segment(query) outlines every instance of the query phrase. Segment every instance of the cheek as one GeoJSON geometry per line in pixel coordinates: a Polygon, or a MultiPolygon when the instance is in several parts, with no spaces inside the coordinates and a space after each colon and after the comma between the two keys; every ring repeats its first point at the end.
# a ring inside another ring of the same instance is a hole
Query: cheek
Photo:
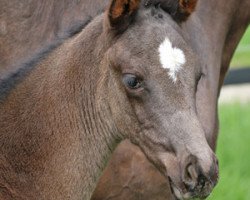
{"type": "Polygon", "coordinates": [[[127,92],[123,92],[118,95],[116,94],[115,98],[113,95],[113,101],[109,103],[112,110],[112,115],[115,122],[116,126],[123,136],[125,138],[129,138],[134,141],[134,140],[137,136],[137,135],[142,129],[142,124],[145,118],[145,116],[140,104],[133,98],[129,98],[126,93],[127,92]]]}
{"type": "Polygon", "coordinates": [[[142,129],[156,129],[156,123],[157,125],[160,117],[158,115],[154,105],[151,104],[151,102],[147,102],[137,101],[135,103],[134,101],[132,105],[137,119],[142,129]]]}
{"type": "Polygon", "coordinates": [[[145,124],[146,122],[147,121],[148,121],[147,113],[146,111],[143,103],[140,103],[133,101],[132,105],[136,116],[140,124],[145,124]]]}

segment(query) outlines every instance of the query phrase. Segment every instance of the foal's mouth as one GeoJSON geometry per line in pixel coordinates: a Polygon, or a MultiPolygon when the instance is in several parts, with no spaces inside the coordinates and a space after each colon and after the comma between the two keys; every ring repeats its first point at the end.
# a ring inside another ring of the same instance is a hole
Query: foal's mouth
{"type": "Polygon", "coordinates": [[[181,189],[174,184],[170,177],[168,177],[169,179],[171,191],[173,196],[175,200],[181,200],[198,199],[205,199],[209,196],[211,192],[214,187],[214,184],[211,182],[204,183],[203,185],[197,185],[195,188],[191,189],[187,189],[183,184],[183,188],[181,188],[181,189]]]}
{"type": "Polygon", "coordinates": [[[175,186],[175,185],[171,179],[172,178],[168,177],[169,179],[170,186],[172,194],[175,200],[177,200],[190,199],[192,197],[191,193],[190,193],[186,191],[180,191],[182,190],[175,186]]]}

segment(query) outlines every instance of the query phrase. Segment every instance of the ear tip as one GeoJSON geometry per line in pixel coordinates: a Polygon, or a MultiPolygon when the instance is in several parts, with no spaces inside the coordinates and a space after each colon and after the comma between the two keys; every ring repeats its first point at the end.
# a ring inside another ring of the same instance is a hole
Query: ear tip
{"type": "Polygon", "coordinates": [[[155,5],[153,6],[159,5],[165,12],[169,13],[176,22],[180,23],[186,21],[188,18],[194,11],[196,7],[198,0],[145,0],[145,6],[148,7],[151,5],[155,5]]]}
{"type": "Polygon", "coordinates": [[[190,11],[194,11],[195,8],[197,4],[198,0],[180,0],[179,3],[180,7],[183,9],[185,9],[190,11]]]}
{"type": "Polygon", "coordinates": [[[109,11],[109,15],[110,17],[115,19],[121,17],[123,15],[129,15],[133,13],[138,10],[141,0],[112,0],[110,6],[109,11]]]}
{"type": "Polygon", "coordinates": [[[179,0],[179,4],[178,11],[177,11],[175,16],[173,16],[174,19],[179,22],[183,22],[187,20],[188,18],[195,10],[198,0],[179,0]]]}
{"type": "Polygon", "coordinates": [[[110,26],[114,29],[112,30],[118,30],[118,32],[120,32],[128,27],[131,22],[132,22],[137,11],[139,9],[141,0],[111,0],[107,15],[110,26]]]}

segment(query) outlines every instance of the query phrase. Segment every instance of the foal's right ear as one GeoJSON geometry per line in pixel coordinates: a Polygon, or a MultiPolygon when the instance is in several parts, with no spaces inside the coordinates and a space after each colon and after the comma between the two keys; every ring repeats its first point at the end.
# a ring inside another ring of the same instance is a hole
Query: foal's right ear
{"type": "Polygon", "coordinates": [[[133,21],[138,10],[140,5],[140,0],[111,0],[111,2],[107,12],[107,17],[110,28],[118,33],[125,31],[128,27],[133,21]]]}
{"type": "Polygon", "coordinates": [[[198,2],[198,0],[144,0],[145,2],[145,6],[151,6],[149,5],[159,6],[165,11],[171,15],[173,19],[179,23],[181,23],[187,20],[188,18],[194,11],[198,2]]]}

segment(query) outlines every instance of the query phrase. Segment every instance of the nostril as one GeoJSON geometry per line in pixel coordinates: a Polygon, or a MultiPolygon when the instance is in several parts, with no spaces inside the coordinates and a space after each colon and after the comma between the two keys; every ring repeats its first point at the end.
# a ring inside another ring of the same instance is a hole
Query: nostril
{"type": "Polygon", "coordinates": [[[194,181],[196,180],[198,175],[196,170],[195,166],[191,164],[191,166],[190,164],[187,168],[187,173],[189,178],[194,181]]]}
{"type": "Polygon", "coordinates": [[[193,164],[192,163],[188,164],[185,170],[184,182],[188,188],[190,190],[194,189],[197,184],[198,174],[196,168],[197,167],[193,164]]]}
{"type": "Polygon", "coordinates": [[[183,163],[182,178],[185,188],[186,191],[194,197],[204,198],[208,196],[211,192],[215,185],[218,179],[218,161],[216,157],[211,157],[213,158],[209,160],[211,162],[204,162],[204,160],[198,160],[198,158],[194,156],[187,156],[183,163]]]}

